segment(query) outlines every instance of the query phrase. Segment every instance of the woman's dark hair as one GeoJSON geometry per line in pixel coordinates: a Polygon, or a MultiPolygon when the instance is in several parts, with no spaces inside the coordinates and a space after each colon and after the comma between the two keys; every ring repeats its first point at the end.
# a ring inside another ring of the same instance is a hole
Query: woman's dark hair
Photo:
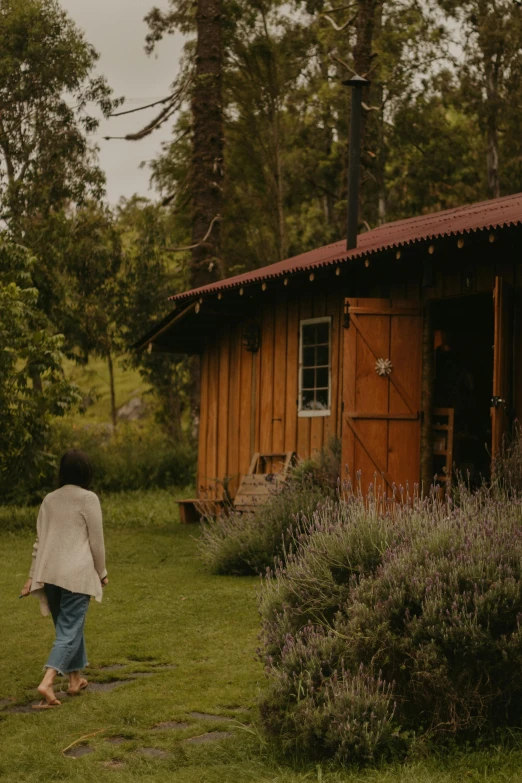
{"type": "Polygon", "coordinates": [[[78,449],[70,449],[61,457],[59,472],[59,487],[70,484],[76,485],[86,489],[90,487],[93,476],[92,466],[88,455],[84,452],[78,449]]]}

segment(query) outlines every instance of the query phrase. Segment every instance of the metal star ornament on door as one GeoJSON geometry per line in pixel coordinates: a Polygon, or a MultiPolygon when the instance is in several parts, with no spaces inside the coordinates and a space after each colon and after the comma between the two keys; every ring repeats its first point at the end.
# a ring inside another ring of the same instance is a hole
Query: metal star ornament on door
{"type": "Polygon", "coordinates": [[[376,372],[379,376],[384,377],[391,375],[393,368],[392,362],[388,359],[379,358],[376,362],[375,367],[376,372]]]}

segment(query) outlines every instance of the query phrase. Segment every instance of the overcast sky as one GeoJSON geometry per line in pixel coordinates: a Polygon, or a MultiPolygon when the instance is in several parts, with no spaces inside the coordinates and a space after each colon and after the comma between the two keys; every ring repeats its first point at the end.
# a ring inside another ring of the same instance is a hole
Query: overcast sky
{"type": "MultiPolygon", "coordinates": [[[[166,9],[168,0],[61,0],[61,5],[84,32],[87,39],[100,52],[98,71],[105,75],[116,96],[125,96],[127,100],[122,109],[132,108],[165,97],[177,73],[183,40],[181,36],[169,36],[158,46],[156,55],[149,57],[144,53],[144,42],[147,31],[143,18],[153,5],[166,9]]],[[[104,135],[122,135],[139,129],[154,116],[154,108],[137,114],[103,122],[95,139],[100,148],[100,163],[107,175],[107,198],[113,205],[122,196],[130,196],[134,193],[152,197],[153,193],[149,188],[149,172],[147,168],[139,168],[140,162],[153,159],[161,148],[161,142],[171,137],[171,127],[168,123],[153,135],[139,142],[103,141],[104,135]]]]}

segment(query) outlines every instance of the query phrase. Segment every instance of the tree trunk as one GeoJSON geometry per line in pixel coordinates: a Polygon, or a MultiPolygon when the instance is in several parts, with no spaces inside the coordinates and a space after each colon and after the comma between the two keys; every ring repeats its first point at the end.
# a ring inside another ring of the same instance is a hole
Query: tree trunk
{"type": "MultiPolygon", "coordinates": [[[[353,52],[354,71],[360,76],[371,80],[372,84],[363,89],[362,98],[364,104],[371,105],[379,100],[381,89],[372,76],[371,70],[374,58],[373,45],[375,34],[380,28],[382,21],[382,8],[383,0],[357,0],[358,13],[355,23],[355,42],[353,52]]],[[[365,218],[368,223],[376,223],[378,214],[378,195],[379,185],[375,186],[377,178],[371,170],[375,166],[371,164],[379,152],[379,112],[368,112],[363,110],[361,121],[361,182],[360,193],[364,192],[366,197],[363,203],[360,197],[359,215],[365,218]],[[372,157],[367,153],[372,151],[372,157]]]]}
{"type": "Polygon", "coordinates": [[[499,102],[498,83],[498,71],[496,67],[490,65],[486,72],[487,113],[487,166],[488,194],[490,198],[498,198],[500,194],[499,161],[498,140],[498,106],[499,102]]]}
{"type": "Polygon", "coordinates": [[[112,423],[115,429],[117,425],[117,415],[115,395],[115,390],[114,371],[112,357],[110,351],[107,358],[109,373],[110,394],[111,412],[112,423]]]}
{"type": "Polygon", "coordinates": [[[221,277],[220,239],[220,221],[222,208],[223,155],[222,60],[222,45],[221,18],[222,0],[198,0],[196,13],[197,33],[195,64],[195,80],[192,97],[193,135],[192,176],[192,205],[193,209],[192,232],[192,244],[198,245],[192,252],[190,282],[191,287],[197,287],[215,281],[221,277]]]}
{"type": "MultiPolygon", "coordinates": [[[[355,25],[356,35],[353,53],[354,69],[357,75],[371,80],[370,71],[373,59],[373,41],[376,21],[377,9],[382,10],[382,0],[358,0],[358,13],[355,25]]],[[[363,112],[361,127],[361,150],[364,150],[365,144],[365,134],[368,112],[363,112]]],[[[370,88],[368,86],[363,92],[363,102],[369,103],[370,88]]]]}

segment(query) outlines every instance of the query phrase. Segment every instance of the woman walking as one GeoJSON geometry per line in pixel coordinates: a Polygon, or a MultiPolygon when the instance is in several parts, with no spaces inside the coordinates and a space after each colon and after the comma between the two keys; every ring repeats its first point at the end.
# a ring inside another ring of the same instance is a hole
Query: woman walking
{"type": "Polygon", "coordinates": [[[108,583],[106,567],[101,508],[97,495],[89,490],[92,479],[92,468],[88,456],[80,450],[69,450],[61,458],[59,477],[59,488],[45,497],[40,508],[37,521],[37,534],[29,577],[22,590],[22,597],[31,594],[39,597],[42,615],[52,615],[57,636],[45,667],[45,674],[37,689],[43,700],[33,709],[46,709],[58,707],[61,703],[55,696],[53,685],[57,673],[69,676],[68,695],[78,695],[89,683],[81,675],[81,670],[88,665],[84,637],[85,619],[91,596],[101,602],[103,589],[108,583]]]}

